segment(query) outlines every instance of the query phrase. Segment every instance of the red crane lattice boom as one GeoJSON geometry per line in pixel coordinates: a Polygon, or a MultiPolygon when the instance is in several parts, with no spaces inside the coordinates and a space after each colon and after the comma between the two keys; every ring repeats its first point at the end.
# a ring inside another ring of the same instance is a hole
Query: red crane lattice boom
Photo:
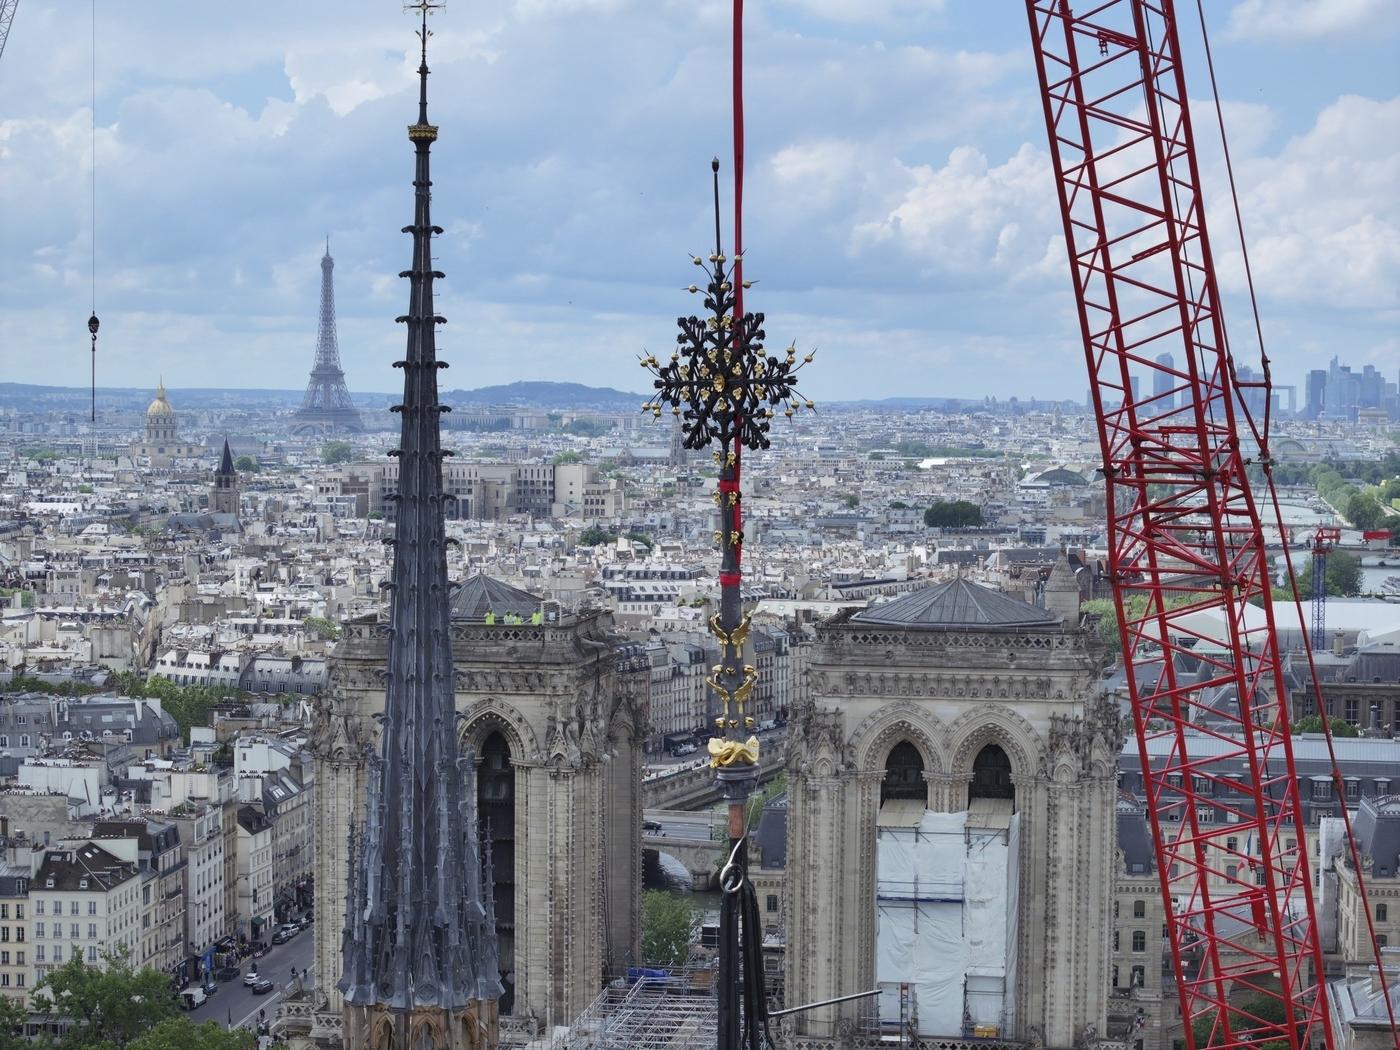
{"type": "Polygon", "coordinates": [[[1251,423],[1233,376],[1206,224],[1172,0],[1102,0],[1072,12],[1067,0],[1026,0],[1104,466],[1109,520],[1109,562],[1142,770],[1188,1043],[1195,1045],[1190,1020],[1212,1017],[1211,1047],[1254,1047],[1270,1039],[1297,1050],[1319,1035],[1331,1046],[1310,872],[1288,726],[1288,695],[1281,670],[1260,512],[1246,476],[1239,435],[1251,423]],[[1282,1020],[1269,1021],[1240,1006],[1242,992],[1274,1001],[1282,1020]]]}

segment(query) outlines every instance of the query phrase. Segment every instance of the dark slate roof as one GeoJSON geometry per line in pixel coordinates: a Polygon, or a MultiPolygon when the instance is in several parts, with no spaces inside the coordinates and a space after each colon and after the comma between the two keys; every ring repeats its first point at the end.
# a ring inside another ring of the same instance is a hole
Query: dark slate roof
{"type": "Polygon", "coordinates": [[[1372,858],[1375,872],[1381,876],[1395,876],[1400,862],[1400,796],[1390,795],[1374,799],[1362,797],[1353,822],[1356,842],[1362,854],[1372,858]]]}
{"type": "Polygon", "coordinates": [[[1144,806],[1129,794],[1120,793],[1117,808],[1117,844],[1123,855],[1126,874],[1146,875],[1155,869],[1155,852],[1144,806]]]}
{"type": "Polygon", "coordinates": [[[494,613],[498,621],[504,614],[516,614],[527,620],[534,613],[540,611],[542,599],[483,574],[477,574],[470,577],[454,590],[451,601],[450,615],[453,620],[482,621],[488,612],[494,613]]]}
{"type": "Polygon", "coordinates": [[[1375,643],[1362,648],[1356,653],[1345,670],[1343,677],[1348,681],[1363,683],[1377,682],[1391,684],[1400,683],[1400,648],[1393,644],[1383,644],[1375,643]]]}
{"type": "Polygon", "coordinates": [[[888,603],[872,606],[853,615],[850,620],[855,623],[920,628],[963,628],[982,629],[1056,625],[1060,620],[1048,611],[1006,594],[959,578],[917,590],[888,603]]]}
{"type": "Polygon", "coordinates": [[[257,834],[273,826],[271,821],[264,812],[250,805],[244,805],[237,810],[237,819],[240,826],[250,834],[257,834]]]}
{"type": "Polygon", "coordinates": [[[70,891],[88,888],[106,891],[138,874],[138,866],[124,862],[94,843],[88,842],[72,850],[51,850],[46,852],[30,888],[49,888],[70,891]],[[54,885],[48,885],[51,878],[54,885]]]}
{"type": "Polygon", "coordinates": [[[168,822],[147,818],[147,819],[99,821],[94,824],[93,839],[110,839],[133,838],[138,840],[138,850],[147,856],[164,854],[171,851],[178,851],[180,845],[179,832],[175,825],[168,822]]]}
{"type": "Polygon", "coordinates": [[[760,820],[757,835],[761,850],[761,868],[784,868],[786,864],[786,835],[788,803],[785,791],[765,803],[760,820]]]}

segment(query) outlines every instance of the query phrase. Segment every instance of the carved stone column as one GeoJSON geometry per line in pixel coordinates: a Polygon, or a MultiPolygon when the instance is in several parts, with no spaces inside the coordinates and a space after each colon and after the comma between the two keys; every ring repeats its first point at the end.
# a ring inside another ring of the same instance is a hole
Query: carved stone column
{"type": "Polygon", "coordinates": [[[954,805],[954,798],[959,795],[966,797],[968,777],[944,772],[926,772],[923,777],[928,786],[928,809],[941,813],[958,812],[960,808],[954,805]]]}

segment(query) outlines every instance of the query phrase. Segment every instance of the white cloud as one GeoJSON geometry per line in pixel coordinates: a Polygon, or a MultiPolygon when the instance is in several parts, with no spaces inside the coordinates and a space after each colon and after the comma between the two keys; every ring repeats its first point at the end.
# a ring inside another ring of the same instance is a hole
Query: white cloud
{"type": "Polygon", "coordinates": [[[1227,32],[1232,37],[1242,39],[1301,41],[1323,37],[1356,34],[1370,36],[1396,27],[1400,22],[1400,8],[1391,0],[1243,0],[1231,11],[1227,32]]]}
{"type": "MultiPolygon", "coordinates": [[[[1400,306],[1400,145],[1400,97],[1384,102],[1346,95],[1322,111],[1311,129],[1287,143],[1275,156],[1257,155],[1237,164],[1243,214],[1256,285],[1261,295],[1295,304],[1375,310],[1400,306]]],[[[1230,219],[1224,198],[1209,213],[1217,235],[1216,256],[1228,288],[1242,288],[1242,265],[1228,224],[1230,219]]]]}
{"type": "Polygon", "coordinates": [[[964,276],[999,272],[1015,278],[1039,269],[1046,256],[1046,245],[1054,235],[1054,190],[1047,154],[1025,143],[1003,163],[992,167],[983,152],[971,146],[956,146],[943,167],[917,166],[905,170],[907,186],[896,203],[883,216],[856,225],[853,242],[859,252],[890,244],[922,262],[928,272],[964,276]]]}
{"type": "MultiPolygon", "coordinates": [[[[828,397],[889,394],[904,389],[903,360],[927,377],[919,392],[1041,391],[1080,394],[1068,274],[1024,23],[987,4],[878,0],[771,0],[750,5],[747,44],[748,151],[746,247],[771,332],[824,348],[811,382],[828,397]]],[[[174,384],[195,384],[219,361],[245,382],[299,388],[313,355],[322,236],[332,233],[342,353],[353,388],[391,390],[407,244],[413,158],[403,127],[414,115],[417,50],[410,19],[374,0],[245,8],[154,0],[99,22],[98,262],[104,369],[137,382],[162,369],[174,384]]],[[[622,386],[636,385],[631,349],[669,345],[692,271],[685,250],[705,250],[711,238],[708,158],[720,154],[728,203],[727,4],[724,0],[515,0],[455,7],[436,21],[432,51],[434,216],[448,231],[436,244],[455,385],[549,376],[622,386]]],[[[1375,61],[1350,80],[1346,51],[1281,100],[1269,88],[1281,74],[1250,49],[1221,44],[1216,58],[1278,107],[1230,101],[1227,113],[1261,287],[1300,353],[1339,339],[1363,353],[1393,351],[1394,303],[1396,222],[1386,185],[1396,131],[1387,103],[1337,103],[1310,131],[1304,124],[1346,88],[1374,94],[1375,61]]],[[[39,6],[17,24],[0,77],[0,257],[12,263],[0,285],[0,373],[21,381],[87,382],[83,353],[47,353],[50,340],[85,346],[88,305],[88,38],[60,8],[39,6]]],[[[1218,165],[1203,146],[1213,225],[1220,222],[1218,165]]],[[[1231,289],[1238,262],[1225,253],[1220,265],[1231,289]]]]}
{"type": "Polygon", "coordinates": [[[890,22],[894,19],[941,13],[945,8],[947,0],[780,0],[782,5],[800,10],[813,16],[835,22],[850,23],[890,22]]]}

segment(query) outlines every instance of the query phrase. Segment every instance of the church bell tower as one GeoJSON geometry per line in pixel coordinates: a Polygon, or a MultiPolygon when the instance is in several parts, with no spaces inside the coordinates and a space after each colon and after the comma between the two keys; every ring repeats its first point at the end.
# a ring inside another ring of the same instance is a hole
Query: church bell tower
{"type": "Polygon", "coordinates": [[[795,1014],[783,1022],[805,1047],[850,1048],[864,1037],[897,1030],[921,1045],[976,1035],[1058,1050],[1094,1047],[1105,1030],[1109,979],[1117,762],[1125,737],[1116,702],[1097,688],[1103,648],[1081,623],[1074,576],[1063,562],[1052,574],[1044,608],[958,577],[821,624],[809,672],[814,700],[792,719],[788,740],[787,877],[787,1001],[812,1004],[879,987],[874,1007],[848,1002],[795,1014]]]}
{"type": "Polygon", "coordinates": [[[240,507],[240,489],[229,444],[226,439],[223,446],[221,463],[214,477],[214,483],[210,491],[209,508],[212,513],[238,515],[240,507]]]}

